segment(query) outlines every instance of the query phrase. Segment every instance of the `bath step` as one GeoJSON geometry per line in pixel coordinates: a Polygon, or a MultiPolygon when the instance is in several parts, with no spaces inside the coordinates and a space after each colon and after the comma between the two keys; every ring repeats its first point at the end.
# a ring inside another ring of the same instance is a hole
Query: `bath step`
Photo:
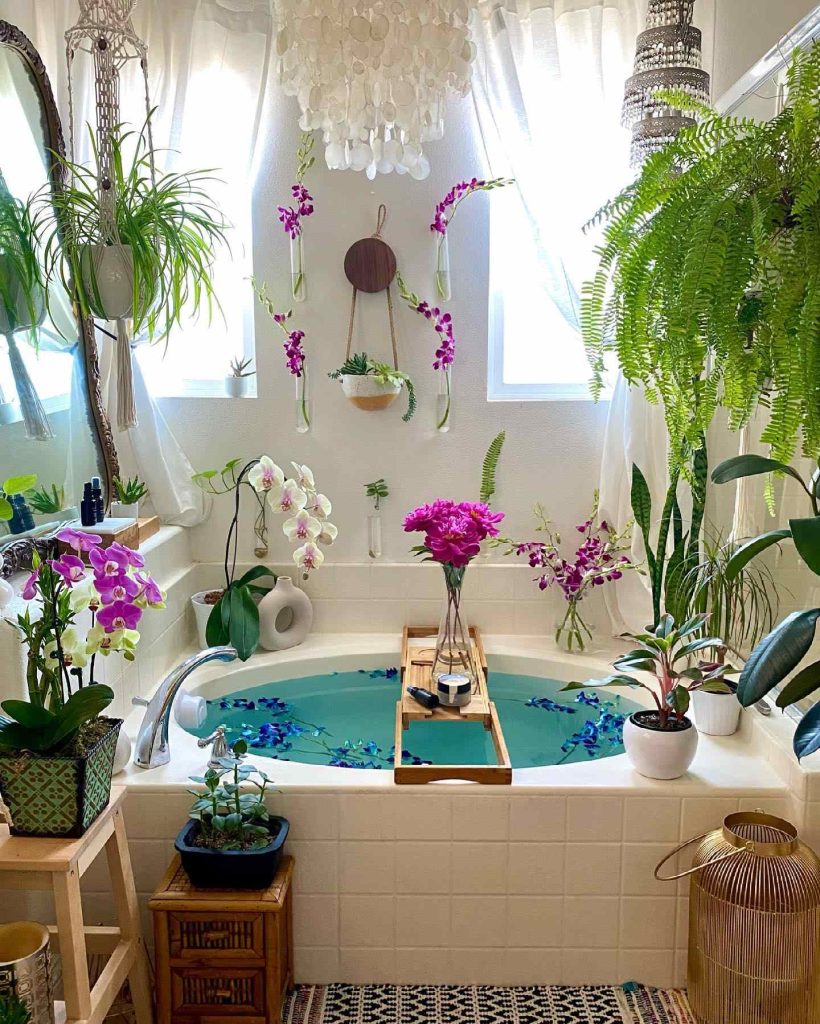
{"type": "Polygon", "coordinates": [[[436,691],[431,679],[437,627],[410,627],[403,630],[401,668],[401,695],[396,707],[394,778],[396,784],[421,784],[452,779],[487,784],[511,784],[512,769],[498,714],[489,692],[487,663],[479,629],[470,627],[474,663],[478,669],[470,702],[462,707],[439,706],[432,709],[423,708],[406,692],[409,686],[436,691]],[[481,722],[491,736],[496,756],[496,765],[406,765],[401,763],[404,734],[412,722],[423,720],[455,725],[465,722],[481,722]]]}

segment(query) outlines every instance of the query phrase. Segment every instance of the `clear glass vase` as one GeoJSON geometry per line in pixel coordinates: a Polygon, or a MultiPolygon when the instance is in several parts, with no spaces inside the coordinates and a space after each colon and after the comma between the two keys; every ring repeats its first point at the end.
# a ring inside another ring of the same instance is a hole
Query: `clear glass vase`
{"type": "Polygon", "coordinates": [[[477,678],[477,670],[473,646],[470,638],[469,627],[462,605],[462,590],[466,567],[457,568],[447,562],[442,565],[445,580],[446,594],[442,610],[432,668],[432,678],[435,682],[440,676],[452,674],[464,675],[474,682],[477,678]]]}
{"type": "Polygon", "coordinates": [[[368,554],[371,559],[379,559],[382,555],[382,524],[381,515],[377,513],[373,513],[368,516],[367,522],[368,544],[368,554]]]}
{"type": "Polygon", "coordinates": [[[451,430],[453,398],[452,366],[448,366],[438,372],[438,388],[436,408],[436,428],[438,432],[445,433],[451,430]]]}
{"type": "Polygon", "coordinates": [[[451,296],[451,281],[448,236],[434,231],[435,261],[435,283],[436,295],[439,300],[449,300],[451,296]]]}
{"type": "Polygon", "coordinates": [[[304,302],[307,294],[303,236],[301,232],[290,239],[291,272],[292,282],[292,296],[295,302],[304,302]]]}
{"type": "Polygon", "coordinates": [[[309,394],[307,371],[303,363],[301,376],[295,377],[296,393],[295,401],[296,419],[296,432],[303,434],[310,431],[312,422],[312,403],[309,394]]]}
{"type": "Polygon", "coordinates": [[[569,653],[575,653],[588,651],[592,645],[593,635],[591,630],[581,616],[579,609],[580,601],[570,600],[566,602],[565,610],[558,620],[554,636],[557,645],[569,653]]]}

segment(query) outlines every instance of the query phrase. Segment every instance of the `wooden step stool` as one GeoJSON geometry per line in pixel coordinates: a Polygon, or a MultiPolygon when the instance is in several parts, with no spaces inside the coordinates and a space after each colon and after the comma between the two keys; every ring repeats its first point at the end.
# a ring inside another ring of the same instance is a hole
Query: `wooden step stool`
{"type": "Polygon", "coordinates": [[[102,1024],[125,981],[129,982],[137,1024],[153,1024],[152,999],[147,960],[141,933],[137,899],[122,811],[125,788],[113,787],[108,807],[81,838],[68,840],[11,837],[4,827],[0,833],[0,888],[23,890],[53,890],[57,925],[50,927],[52,949],[61,952],[66,1023],[71,1024],[102,1024]],[[104,848],[107,858],[119,927],[91,927],[84,924],[79,880],[104,848]],[[91,987],[87,954],[110,955],[98,979],[91,987]]]}
{"type": "Polygon", "coordinates": [[[280,1024],[283,1005],[293,982],[292,900],[290,890],[294,859],[284,856],[271,886],[266,891],[195,889],[176,856],[149,903],[155,921],[157,1013],[160,1024],[280,1024]]]}

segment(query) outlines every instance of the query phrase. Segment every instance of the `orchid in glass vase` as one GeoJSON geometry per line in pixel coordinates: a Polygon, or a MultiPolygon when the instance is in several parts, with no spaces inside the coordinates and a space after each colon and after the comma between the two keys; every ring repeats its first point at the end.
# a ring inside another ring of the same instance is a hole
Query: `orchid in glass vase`
{"type": "Polygon", "coordinates": [[[397,273],[397,281],[401,298],[410,308],[430,321],[438,337],[438,342],[433,363],[433,369],[439,372],[439,384],[436,417],[436,429],[443,433],[449,431],[452,406],[452,369],[455,353],[455,340],[453,323],[451,315],[438,307],[433,306],[408,289],[401,275],[397,273]]]}
{"type": "Polygon", "coordinates": [[[424,541],[410,550],[424,561],[435,561],[442,565],[446,589],[446,599],[440,623],[432,669],[432,679],[451,673],[466,675],[474,681],[477,674],[469,630],[462,608],[462,588],[467,567],[480,550],[481,541],[498,535],[498,524],[504,517],[503,513],[493,512],[487,504],[436,499],[432,504],[422,505],[408,514],[404,522],[404,532],[424,532],[424,541]]]}
{"type": "Polygon", "coordinates": [[[314,200],[304,183],[304,177],[313,165],[316,158],[312,154],[314,139],[311,132],[302,132],[297,153],[297,166],[296,179],[291,188],[293,205],[277,207],[278,217],[290,239],[291,251],[291,285],[293,299],[298,302],[306,300],[306,282],[305,273],[302,219],[311,216],[314,212],[314,200]]]}
{"type": "Polygon", "coordinates": [[[254,278],[250,279],[257,297],[273,321],[283,332],[286,340],[283,344],[287,368],[296,383],[296,430],[300,433],[307,433],[311,427],[311,413],[305,352],[303,346],[305,332],[299,329],[290,330],[287,325],[292,316],[292,310],[285,312],[278,312],[268,294],[266,283],[259,284],[254,278]]]}
{"type": "Polygon", "coordinates": [[[555,642],[569,652],[585,650],[593,635],[591,630],[581,616],[580,606],[585,597],[596,588],[620,579],[626,571],[638,568],[625,552],[629,551],[632,529],[631,523],[621,532],[605,520],[599,521],[599,498],[596,490],[592,510],[588,519],[574,528],[583,537],[570,560],[561,554],[561,538],[539,504],[536,508],[537,532],[544,534],[545,539],[520,543],[506,540],[501,543],[507,546],[506,554],[527,558],[530,566],[538,572],[535,580],[542,591],[554,586],[560,587],[567,606],[556,627],[555,642]]]}

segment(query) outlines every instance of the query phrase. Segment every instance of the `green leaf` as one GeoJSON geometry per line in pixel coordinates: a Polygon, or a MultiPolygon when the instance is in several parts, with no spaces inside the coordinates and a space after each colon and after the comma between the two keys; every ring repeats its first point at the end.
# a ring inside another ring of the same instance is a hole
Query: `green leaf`
{"type": "Polygon", "coordinates": [[[0,496],[0,520],[5,521],[12,519],[13,515],[13,509],[9,501],[4,497],[0,496]]]}
{"type": "Polygon", "coordinates": [[[705,681],[699,689],[705,692],[719,694],[725,694],[732,693],[732,688],[725,681],[717,679],[705,681]]]}
{"type": "Polygon", "coordinates": [[[34,729],[45,729],[53,726],[56,719],[54,713],[44,708],[25,701],[12,699],[4,701],[1,706],[4,712],[24,727],[34,729]]]}
{"type": "Polygon", "coordinates": [[[233,584],[237,587],[243,587],[252,582],[263,577],[270,577],[275,581],[277,577],[275,573],[270,569],[264,566],[255,566],[247,572],[238,580],[233,584]]]}
{"type": "Polygon", "coordinates": [[[506,437],[506,433],[502,430],[496,436],[490,444],[483,461],[479,500],[488,505],[496,490],[496,471],[506,437]]]}
{"type": "Polygon", "coordinates": [[[600,688],[612,686],[619,686],[638,687],[645,688],[643,683],[631,676],[620,674],[614,674],[599,680],[589,680],[585,683],[572,682],[565,685],[559,692],[563,692],[579,690],[587,688],[600,688]]]}
{"type": "Polygon", "coordinates": [[[728,582],[737,578],[749,562],[766,549],[791,537],[791,531],[787,528],[782,528],[761,535],[746,542],[733,553],[726,563],[724,573],[728,582]]]}
{"type": "Polygon", "coordinates": [[[668,614],[664,614],[659,621],[655,631],[655,636],[660,639],[668,639],[674,628],[674,620],[672,616],[668,614]]]}
{"type": "Polygon", "coordinates": [[[802,476],[792,467],[779,461],[754,454],[745,454],[732,457],[720,463],[714,470],[712,474],[712,481],[717,484],[722,484],[746,477],[767,474],[775,472],[788,474],[803,484],[802,476]]]}
{"type": "Polygon", "coordinates": [[[793,740],[793,749],[799,760],[820,749],[820,703],[817,703],[807,712],[797,726],[793,740]]]}
{"type": "Polygon", "coordinates": [[[56,745],[78,730],[83,724],[97,717],[114,700],[114,691],[104,683],[84,687],[76,691],[60,709],[55,713],[58,720],[52,736],[52,743],[56,745]]]}
{"type": "Polygon", "coordinates": [[[820,686],[820,660],[805,667],[787,683],[778,695],[776,702],[778,707],[785,708],[801,701],[813,694],[820,686]]]}
{"type": "Polygon", "coordinates": [[[222,646],[227,644],[230,638],[228,630],[223,622],[223,604],[228,608],[227,593],[220,598],[220,599],[213,607],[209,615],[206,625],[206,642],[209,647],[222,646]]]}
{"type": "Polygon", "coordinates": [[[652,504],[650,491],[644,475],[637,465],[633,463],[632,468],[631,499],[631,505],[634,517],[645,538],[647,549],[649,546],[649,540],[652,504]]]}
{"type": "Polygon", "coordinates": [[[793,539],[799,555],[813,573],[820,576],[820,516],[815,517],[794,519],[789,520],[793,539]]]}
{"type": "Polygon", "coordinates": [[[5,480],[2,486],[2,490],[8,495],[15,495],[24,493],[31,490],[36,487],[38,479],[37,474],[29,474],[11,477],[5,480]]]}
{"type": "Polygon", "coordinates": [[[764,697],[775,686],[782,682],[798,665],[810,648],[814,639],[816,623],[820,613],[820,608],[795,612],[788,616],[756,646],[741,673],[738,689],[738,697],[743,707],[749,707],[764,697]]]}
{"type": "Polygon", "coordinates": [[[690,704],[690,694],[686,687],[678,685],[674,687],[668,695],[667,700],[668,705],[679,715],[685,715],[689,708],[690,704]]]}
{"type": "Polygon", "coordinates": [[[38,730],[28,729],[23,726],[13,722],[0,723],[0,749],[17,751],[22,750],[29,750],[37,752],[47,752],[51,745],[51,732],[46,730],[38,730]]]}
{"type": "Polygon", "coordinates": [[[257,648],[259,640],[259,612],[251,594],[243,587],[236,586],[231,588],[229,596],[230,604],[230,643],[237,651],[240,660],[244,661],[248,660],[257,648]]]}
{"type": "Polygon", "coordinates": [[[712,648],[722,647],[723,643],[722,639],[717,637],[704,637],[691,642],[681,647],[675,655],[673,660],[676,661],[680,658],[685,657],[697,651],[712,648]]]}

